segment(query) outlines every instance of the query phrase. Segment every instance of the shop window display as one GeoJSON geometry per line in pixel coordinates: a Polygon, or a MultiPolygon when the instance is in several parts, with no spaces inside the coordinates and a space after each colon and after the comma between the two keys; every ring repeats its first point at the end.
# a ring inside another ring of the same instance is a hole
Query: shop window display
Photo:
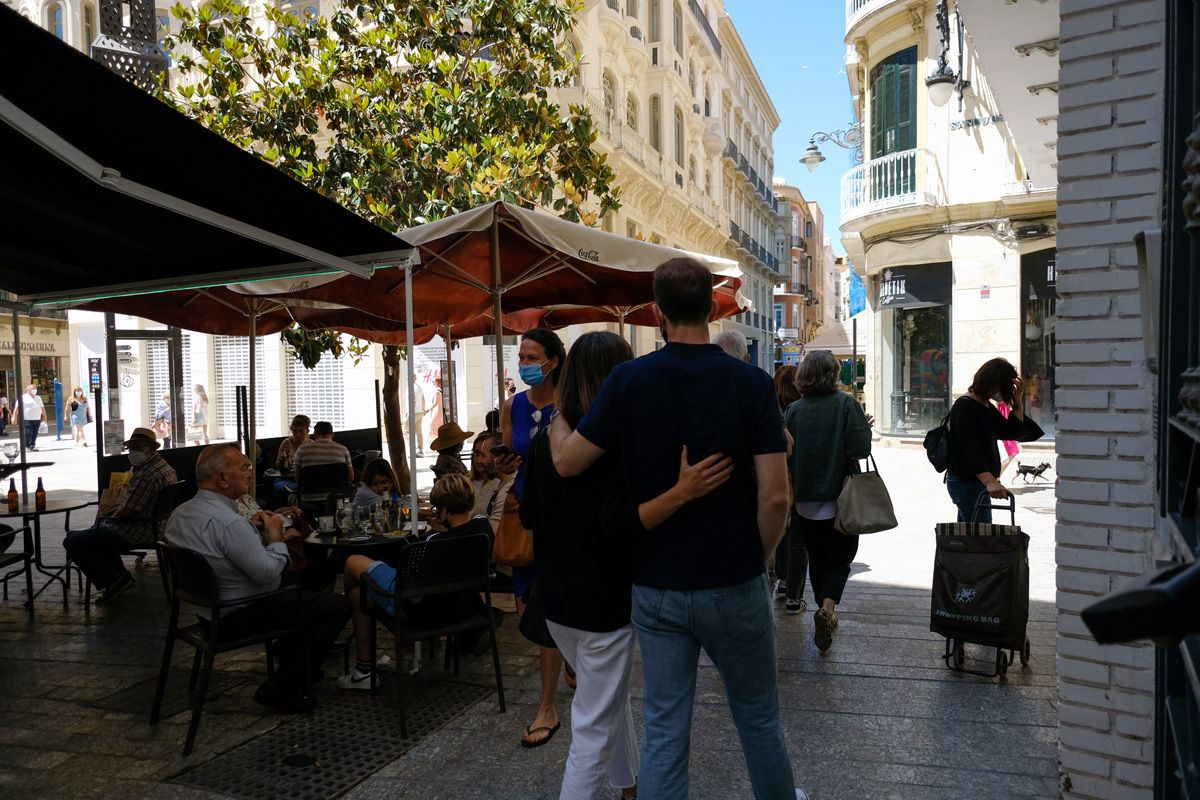
{"type": "Polygon", "coordinates": [[[884,430],[893,434],[914,434],[936,426],[947,412],[950,404],[950,345],[949,306],[903,308],[884,312],[885,330],[891,329],[891,368],[888,381],[889,403],[884,430]]]}
{"type": "Polygon", "coordinates": [[[1023,255],[1021,259],[1022,285],[1022,317],[1021,336],[1022,348],[1021,371],[1025,384],[1025,411],[1045,432],[1047,437],[1054,437],[1056,430],[1054,401],[1056,329],[1056,276],[1055,249],[1049,249],[1023,255]]]}

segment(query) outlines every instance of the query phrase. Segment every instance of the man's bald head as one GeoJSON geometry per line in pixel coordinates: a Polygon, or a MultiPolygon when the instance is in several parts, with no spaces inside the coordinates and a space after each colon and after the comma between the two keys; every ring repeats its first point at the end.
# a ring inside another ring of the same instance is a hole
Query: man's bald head
{"type": "Polygon", "coordinates": [[[214,491],[232,498],[240,497],[249,489],[249,474],[246,468],[248,461],[241,451],[232,444],[210,445],[202,450],[196,464],[196,478],[198,488],[214,491]]]}

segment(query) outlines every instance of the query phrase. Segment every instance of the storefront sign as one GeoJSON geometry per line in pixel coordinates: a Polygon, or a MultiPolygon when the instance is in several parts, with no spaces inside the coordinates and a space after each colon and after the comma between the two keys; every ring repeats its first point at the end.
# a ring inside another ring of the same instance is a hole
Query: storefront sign
{"type": "Polygon", "coordinates": [[[1030,299],[1051,299],[1056,297],[1056,249],[1050,248],[1021,255],[1021,269],[1023,280],[1029,284],[1027,291],[1030,299]]]}
{"type": "Polygon", "coordinates": [[[781,361],[783,365],[799,365],[803,359],[804,349],[804,345],[786,345],[780,348],[781,354],[781,361]]]}
{"type": "Polygon", "coordinates": [[[781,327],[777,329],[777,334],[778,338],[786,340],[789,339],[797,339],[799,334],[798,328],[792,327],[781,327]]]}
{"type": "Polygon", "coordinates": [[[996,115],[988,117],[976,118],[950,122],[950,130],[953,131],[994,125],[1004,121],[1004,115],[996,115]]]}
{"type": "Polygon", "coordinates": [[[887,308],[914,308],[949,304],[951,300],[952,274],[950,261],[940,263],[889,268],[882,273],[879,291],[879,306],[887,308]]]}
{"type": "MultiPolygon", "coordinates": [[[[34,341],[23,341],[21,343],[21,350],[23,354],[34,353],[57,353],[56,342],[34,341]]],[[[0,340],[0,350],[8,353],[12,353],[14,349],[14,344],[12,340],[0,340]]]]}

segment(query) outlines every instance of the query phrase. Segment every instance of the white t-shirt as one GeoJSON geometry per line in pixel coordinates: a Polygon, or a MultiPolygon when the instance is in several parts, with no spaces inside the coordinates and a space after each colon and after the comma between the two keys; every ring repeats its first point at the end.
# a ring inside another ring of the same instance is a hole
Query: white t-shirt
{"type": "Polygon", "coordinates": [[[22,409],[22,419],[26,421],[31,421],[40,420],[44,412],[44,404],[40,396],[35,395],[31,396],[27,392],[21,395],[22,409]]]}

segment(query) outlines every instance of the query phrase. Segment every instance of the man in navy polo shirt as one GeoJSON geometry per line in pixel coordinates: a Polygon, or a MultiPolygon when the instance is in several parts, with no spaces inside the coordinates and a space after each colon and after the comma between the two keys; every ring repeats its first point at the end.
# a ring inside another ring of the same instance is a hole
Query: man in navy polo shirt
{"type": "Polygon", "coordinates": [[[556,471],[565,476],[580,474],[604,452],[613,451],[621,458],[631,502],[642,503],[671,488],[678,476],[678,452],[686,445],[692,462],[718,452],[732,457],[735,471],[727,482],[704,497],[690,502],[635,544],[632,619],[643,655],[645,731],[638,793],[656,800],[682,800],[687,797],[690,731],[699,653],[702,647],[721,673],[757,800],[789,800],[806,797],[795,785],[779,717],[775,634],[765,562],[783,534],[788,504],[783,425],[771,378],[758,368],[731,358],[709,340],[707,325],[712,303],[711,273],[692,259],[680,258],[665,262],[654,271],[654,294],[668,344],[661,350],[616,367],[574,433],[559,419],[550,427],[556,471]]]}

